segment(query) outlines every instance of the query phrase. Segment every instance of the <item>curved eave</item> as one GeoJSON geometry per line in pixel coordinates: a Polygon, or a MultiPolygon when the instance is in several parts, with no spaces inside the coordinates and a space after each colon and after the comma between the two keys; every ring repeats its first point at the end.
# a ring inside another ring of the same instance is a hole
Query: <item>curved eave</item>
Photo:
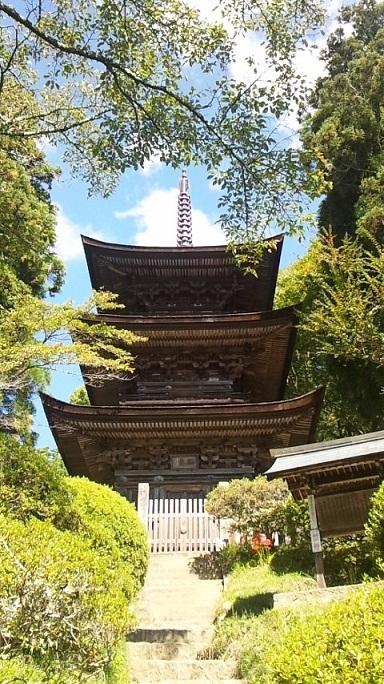
{"type": "Polygon", "coordinates": [[[46,394],[40,394],[46,414],[61,416],[64,420],[71,419],[81,422],[88,419],[105,423],[110,422],[116,423],[133,421],[142,423],[166,420],[167,422],[194,421],[211,417],[216,417],[222,421],[233,420],[240,418],[261,418],[265,416],[277,416],[304,410],[319,409],[323,398],[324,389],[322,387],[299,397],[273,402],[249,403],[232,403],[212,402],[202,403],[191,402],[179,403],[171,400],[161,401],[126,402],[123,406],[84,406],[74,405],[54,398],[46,394]]]}
{"type": "Polygon", "coordinates": [[[217,314],[171,314],[143,316],[111,314],[98,314],[94,320],[98,322],[104,322],[117,327],[135,331],[137,330],[149,332],[159,330],[197,330],[201,328],[207,329],[234,329],[248,327],[263,327],[267,324],[269,326],[295,325],[297,321],[297,310],[301,307],[298,305],[275,310],[260,312],[217,314]]]}
{"type": "MultiPolygon", "coordinates": [[[[151,254],[152,256],[166,259],[172,256],[179,258],[195,256],[199,258],[206,256],[222,255],[231,260],[233,260],[226,245],[182,247],[171,246],[168,247],[152,246],[129,245],[118,243],[114,243],[102,241],[85,235],[81,235],[82,242],[85,249],[96,249],[99,251],[104,251],[106,254],[115,252],[128,258],[136,258],[142,255],[146,260],[151,254]]],[[[273,241],[277,241],[279,245],[283,243],[284,237],[281,233],[265,240],[265,242],[273,241]]]]}
{"type": "Polygon", "coordinates": [[[291,434],[294,443],[303,443],[313,439],[324,391],[322,387],[312,392],[294,399],[272,402],[240,404],[217,402],[180,404],[173,401],[151,401],[138,403],[126,403],[123,407],[109,406],[76,406],[53,398],[45,394],[41,395],[43,406],[59,450],[70,474],[85,475],[99,482],[113,483],[113,474],[110,464],[98,456],[98,440],[113,442],[140,440],[148,444],[152,440],[183,440],[186,436],[191,440],[218,439],[239,439],[254,443],[261,439],[274,440],[280,434],[291,434]]]}
{"type": "MultiPolygon", "coordinates": [[[[284,309],[258,313],[207,315],[186,315],[141,317],[109,314],[101,314],[96,317],[97,322],[129,330],[145,340],[132,345],[132,353],[141,357],[153,354],[166,354],[171,350],[183,352],[187,347],[197,352],[218,348],[231,350],[236,349],[251,361],[258,352],[259,364],[259,372],[254,373],[255,393],[252,400],[264,399],[270,401],[283,399],[287,378],[292,358],[296,335],[297,313],[295,307],[288,307],[284,309]]],[[[113,387],[107,383],[102,387],[94,388],[86,383],[88,394],[92,404],[100,405],[113,403],[113,392],[116,392],[116,382],[113,387]]]]}
{"type": "Polygon", "coordinates": [[[146,247],[106,243],[82,235],[82,239],[92,287],[97,290],[102,288],[117,291],[116,279],[122,278],[131,284],[140,283],[151,284],[155,282],[161,283],[180,278],[186,282],[197,282],[201,279],[208,279],[212,282],[222,282],[227,279],[240,278],[247,292],[254,292],[254,288],[265,291],[262,299],[263,305],[254,308],[269,309],[272,305],[281,253],[283,241],[282,234],[269,238],[277,243],[276,249],[265,250],[258,267],[258,278],[244,274],[236,265],[232,254],[226,246],[182,247],[146,247]]]}

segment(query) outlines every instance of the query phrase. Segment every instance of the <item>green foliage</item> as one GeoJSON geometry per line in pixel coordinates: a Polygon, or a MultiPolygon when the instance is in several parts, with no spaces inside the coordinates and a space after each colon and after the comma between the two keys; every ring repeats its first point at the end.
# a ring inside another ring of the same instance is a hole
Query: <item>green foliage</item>
{"type": "Polygon", "coordinates": [[[233,480],[228,483],[218,486],[209,493],[206,500],[206,511],[218,518],[231,518],[231,529],[245,535],[252,535],[256,532],[262,532],[269,533],[279,529],[284,521],[284,511],[289,495],[288,488],[282,480],[274,480],[270,482],[263,476],[258,476],[253,480],[243,479],[233,480]]]}
{"type": "Polygon", "coordinates": [[[106,311],[119,308],[115,295],[103,292],[93,294],[91,298],[81,306],[76,307],[70,302],[54,305],[28,294],[15,296],[12,309],[0,308],[0,394],[40,388],[47,369],[68,364],[79,364],[85,367],[84,375],[90,383],[99,383],[132,371],[133,359],[127,348],[138,338],[129,331],[117,328],[97,320],[94,311],[96,307],[106,311]],[[24,316],[27,309],[28,317],[24,316]]]}
{"type": "Polygon", "coordinates": [[[312,614],[301,616],[292,614],[287,622],[289,626],[273,632],[273,639],[265,640],[262,654],[256,647],[252,656],[252,645],[245,657],[246,673],[249,681],[261,684],[309,684],[320,682],[327,684],[365,684],[369,682],[375,683],[381,681],[383,669],[383,636],[384,602],[382,587],[368,587],[358,591],[342,600],[333,602],[325,609],[317,608],[312,614]]]}
{"type": "Polygon", "coordinates": [[[377,567],[383,575],[384,571],[384,484],[383,482],[373,495],[371,499],[368,521],[366,528],[366,535],[372,557],[377,567]]]}
{"type": "Polygon", "coordinates": [[[87,391],[84,385],[81,385],[73,391],[70,397],[69,402],[76,405],[90,405],[90,401],[88,396],[87,391]]]}
{"type": "Polygon", "coordinates": [[[70,532],[59,531],[50,523],[33,519],[24,523],[0,516],[0,556],[1,560],[0,605],[0,620],[2,639],[1,649],[3,658],[23,655],[34,659],[46,673],[57,674],[62,669],[73,672],[76,676],[98,670],[109,662],[116,642],[124,636],[132,619],[125,599],[123,582],[119,568],[112,567],[107,558],[96,552],[86,540],[70,532]]]}
{"type": "Polygon", "coordinates": [[[46,681],[45,675],[42,669],[25,659],[17,657],[6,660],[0,660],[0,684],[41,684],[46,681]]]}
{"type": "Polygon", "coordinates": [[[284,230],[293,231],[305,224],[302,190],[317,191],[321,180],[316,169],[313,180],[302,164],[300,151],[283,145],[277,125],[292,108],[303,103],[305,87],[295,70],[295,54],[306,43],[308,32],[324,20],[320,1],[262,0],[258,3],[227,0],[219,4],[211,22],[206,22],[198,11],[180,0],[143,0],[139,5],[127,1],[123,5],[105,0],[95,3],[91,0],[45,0],[29,10],[26,17],[10,4],[0,3],[3,30],[0,51],[5,82],[10,77],[6,65],[11,61],[13,74],[35,98],[39,105],[26,120],[21,112],[13,112],[1,122],[0,133],[19,138],[44,134],[56,143],[63,143],[66,148],[65,158],[75,173],[84,177],[94,191],[110,192],[121,174],[128,168],[138,168],[155,155],[175,168],[191,164],[204,164],[212,181],[221,191],[222,222],[232,243],[245,242],[258,246],[272,219],[284,230]],[[254,31],[265,42],[267,63],[274,71],[274,79],[265,79],[254,54],[246,55],[251,77],[245,84],[231,76],[231,64],[236,58],[237,39],[254,31]]]}
{"type": "MultiPolygon", "coordinates": [[[[45,671],[35,664],[31,658],[16,657],[5,660],[0,660],[0,684],[78,684],[85,679],[76,675],[73,669],[61,668],[59,672],[54,673],[45,671]]],[[[86,674],[86,680],[87,684],[126,684],[129,682],[128,665],[126,655],[126,643],[124,642],[116,651],[110,664],[106,666],[105,670],[97,674],[86,674]]]]}
{"type": "Polygon", "coordinates": [[[66,488],[72,496],[71,508],[73,516],[73,529],[91,545],[101,556],[105,556],[111,563],[120,568],[121,576],[125,583],[125,591],[130,601],[142,586],[147,568],[149,553],[147,533],[142,524],[133,505],[117,493],[105,486],[92,482],[85,478],[66,478],[66,488]]]}
{"type": "Polygon", "coordinates": [[[276,300],[276,306],[284,306],[301,302],[301,317],[295,354],[289,379],[289,395],[295,395],[303,393],[318,385],[326,384],[327,388],[318,431],[318,439],[328,439],[381,429],[384,400],[382,389],[384,382],[382,337],[384,329],[383,310],[384,261],[383,250],[373,238],[351,240],[346,238],[338,248],[330,236],[324,236],[312,244],[307,255],[281,273],[276,300]]]}
{"type": "Polygon", "coordinates": [[[222,574],[226,575],[233,571],[235,567],[245,565],[256,565],[259,559],[253,550],[250,544],[246,543],[237,544],[235,543],[231,543],[221,549],[218,553],[219,554],[218,561],[222,570],[222,574]]]}
{"type": "MultiPolygon", "coordinates": [[[[334,586],[361,583],[367,575],[372,576],[375,572],[370,545],[362,534],[330,538],[322,541],[325,575],[327,586],[334,586]]],[[[283,544],[274,550],[270,563],[272,569],[278,573],[284,573],[298,571],[313,576],[315,572],[314,559],[308,533],[295,543],[287,545],[283,544]]]]}
{"type": "Polygon", "coordinates": [[[146,534],[133,506],[110,488],[83,479],[66,477],[62,464],[45,450],[38,450],[8,435],[0,435],[0,629],[1,637],[0,658],[6,658],[8,665],[3,667],[5,673],[24,668],[44,672],[44,677],[36,680],[44,684],[78,684],[86,674],[94,673],[95,677],[90,679],[90,684],[118,683],[123,680],[126,663],[116,652],[116,646],[133,621],[129,606],[142,584],[148,561],[148,543],[146,534]]]}
{"type": "MultiPolygon", "coordinates": [[[[11,306],[13,295],[19,292],[30,292],[41,297],[47,292],[53,293],[59,291],[63,278],[63,265],[54,253],[54,247],[56,239],[55,224],[55,211],[49,197],[49,190],[56,170],[49,166],[34,140],[30,138],[25,140],[0,135],[0,242],[2,247],[0,257],[0,274],[3,287],[0,296],[0,306],[11,306]]],[[[0,101],[0,119],[12,117],[17,112],[23,111],[23,116],[33,108],[33,100],[15,79],[10,78],[2,89],[0,101]]]]}
{"type": "Polygon", "coordinates": [[[249,565],[235,568],[224,591],[217,611],[218,617],[212,648],[214,657],[223,657],[238,660],[248,650],[262,652],[266,645],[266,641],[272,638],[271,632],[275,625],[281,630],[281,624],[285,619],[285,614],[281,615],[281,611],[271,610],[273,593],[282,592],[297,591],[314,588],[315,583],[312,578],[301,575],[297,572],[278,574],[273,571],[268,563],[261,563],[256,567],[249,565]]]}
{"type": "Polygon", "coordinates": [[[314,111],[306,121],[302,133],[304,144],[310,157],[317,160],[318,169],[323,171],[330,186],[319,213],[319,228],[324,229],[330,227],[340,243],[345,234],[353,235],[357,229],[365,228],[383,240],[384,197],[383,192],[383,134],[384,62],[384,4],[369,0],[364,0],[341,10],[338,28],[328,41],[328,47],[324,56],[329,74],[318,81],[311,102],[314,111]],[[347,24],[348,35],[344,30],[347,24]]]}
{"type": "Polygon", "coordinates": [[[70,518],[70,512],[71,495],[65,484],[63,466],[56,460],[51,458],[47,449],[36,449],[30,444],[21,442],[15,437],[8,435],[0,434],[0,512],[26,521],[31,515],[41,519],[47,519],[58,522],[63,526],[70,518]]]}
{"type": "Polygon", "coordinates": [[[267,563],[256,567],[238,567],[232,574],[223,596],[211,651],[212,656],[234,659],[238,662],[238,674],[252,684],[277,684],[352,683],[380,682],[382,678],[384,601],[382,586],[368,584],[350,594],[343,600],[337,600],[325,607],[317,603],[298,608],[271,608],[273,594],[277,592],[295,592],[316,587],[313,580],[295,573],[275,574],[267,563]]]}

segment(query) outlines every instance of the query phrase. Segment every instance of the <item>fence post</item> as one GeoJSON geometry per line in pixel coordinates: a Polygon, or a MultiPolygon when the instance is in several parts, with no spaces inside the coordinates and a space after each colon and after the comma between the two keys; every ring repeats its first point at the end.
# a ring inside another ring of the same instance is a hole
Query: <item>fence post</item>
{"type": "Polygon", "coordinates": [[[138,483],[138,514],[144,525],[146,530],[148,529],[148,518],[149,496],[149,483],[138,483]]]}

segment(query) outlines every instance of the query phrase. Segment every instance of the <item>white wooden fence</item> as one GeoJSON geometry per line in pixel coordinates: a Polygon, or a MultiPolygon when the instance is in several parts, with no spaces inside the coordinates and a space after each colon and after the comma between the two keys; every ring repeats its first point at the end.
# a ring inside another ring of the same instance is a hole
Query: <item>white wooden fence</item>
{"type": "MultiPolygon", "coordinates": [[[[219,547],[219,525],[204,509],[204,498],[147,498],[147,511],[140,510],[140,495],[139,497],[139,512],[147,527],[152,553],[196,552],[207,553],[219,547]]],[[[143,507],[144,500],[141,503],[143,507]]]]}

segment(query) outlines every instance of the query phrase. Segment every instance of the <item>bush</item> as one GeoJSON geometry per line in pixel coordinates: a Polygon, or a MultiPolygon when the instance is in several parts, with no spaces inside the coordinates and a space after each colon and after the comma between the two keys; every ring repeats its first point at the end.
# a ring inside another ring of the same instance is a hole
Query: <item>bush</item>
{"type": "Polygon", "coordinates": [[[266,647],[261,654],[255,649],[255,655],[252,659],[252,647],[243,656],[249,681],[260,684],[313,684],[318,681],[324,684],[374,684],[383,680],[383,641],[384,599],[382,587],[371,587],[367,585],[366,589],[357,591],[341,601],[335,601],[325,608],[316,610],[305,616],[292,612],[291,617],[286,615],[289,627],[273,634],[275,639],[266,642],[266,647]]]}
{"type": "Polygon", "coordinates": [[[231,530],[239,532],[246,537],[252,537],[256,532],[270,533],[281,528],[284,524],[285,506],[290,497],[287,486],[283,480],[275,480],[268,482],[267,478],[261,475],[252,480],[246,479],[235,479],[229,482],[218,486],[208,493],[205,505],[206,511],[217,518],[228,518],[232,521],[231,530]]]}
{"type": "Polygon", "coordinates": [[[44,672],[34,664],[20,658],[13,658],[9,660],[0,660],[0,684],[41,684],[44,682],[45,678],[44,672]]]}
{"type": "Polygon", "coordinates": [[[137,514],[134,505],[108,487],[90,481],[85,478],[66,478],[66,486],[72,498],[72,507],[73,515],[71,525],[72,529],[88,540],[92,547],[115,564],[120,564],[122,572],[127,579],[127,598],[131,600],[142,586],[147,568],[149,556],[149,550],[147,533],[137,514]]]}
{"type": "Polygon", "coordinates": [[[59,531],[50,523],[32,519],[25,523],[0,516],[0,611],[1,657],[8,658],[18,656],[31,657],[47,674],[71,670],[74,674],[92,672],[104,667],[111,659],[117,641],[123,637],[132,621],[124,594],[125,587],[121,575],[121,567],[112,568],[107,558],[99,555],[86,540],[68,531],[59,531]]]}
{"type": "Polygon", "coordinates": [[[36,449],[30,444],[22,444],[14,437],[2,434],[0,438],[0,513],[9,514],[23,520],[28,519],[32,514],[41,519],[49,519],[64,524],[69,514],[70,500],[70,495],[64,484],[64,471],[62,465],[56,460],[50,460],[48,450],[36,449]]]}
{"type": "Polygon", "coordinates": [[[371,498],[371,502],[367,525],[366,526],[366,536],[370,549],[372,559],[381,573],[384,573],[384,481],[371,498]]]}

